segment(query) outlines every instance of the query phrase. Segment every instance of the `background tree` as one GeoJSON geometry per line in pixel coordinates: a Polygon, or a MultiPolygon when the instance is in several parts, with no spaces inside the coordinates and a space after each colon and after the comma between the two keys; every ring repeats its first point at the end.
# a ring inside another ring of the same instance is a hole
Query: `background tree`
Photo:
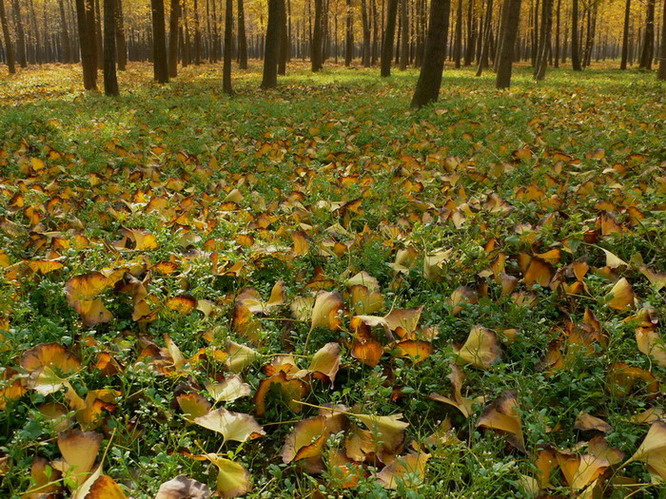
{"type": "Polygon", "coordinates": [[[311,69],[313,72],[317,72],[322,69],[323,63],[322,59],[323,57],[323,42],[322,37],[323,25],[323,0],[314,0],[315,11],[314,16],[314,21],[312,31],[311,54],[311,69]]]}
{"type": "Polygon", "coordinates": [[[153,33],[153,52],[154,78],[157,83],[167,83],[169,80],[167,59],[166,46],[165,20],[164,5],[164,0],[151,0],[152,21],[153,33]]]}
{"type": "Polygon", "coordinates": [[[171,0],[170,8],[169,31],[168,69],[169,77],[174,78],[178,76],[178,49],[180,29],[180,17],[181,13],[180,0],[171,0]]]}
{"type": "Polygon", "coordinates": [[[659,64],[657,74],[657,78],[661,80],[666,80],[666,0],[663,3],[663,11],[661,33],[661,45],[659,59],[659,64]]]}
{"type": "Polygon", "coordinates": [[[498,60],[496,82],[496,88],[501,89],[510,87],[515,48],[520,19],[521,0],[505,0],[503,9],[506,14],[502,27],[500,49],[498,60]]]}
{"type": "Polygon", "coordinates": [[[388,77],[391,73],[391,65],[393,53],[398,4],[398,0],[388,0],[385,29],[382,46],[381,57],[381,66],[380,75],[383,77],[388,77]]]}
{"type": "Polygon", "coordinates": [[[245,24],[244,0],[237,0],[238,16],[238,39],[237,43],[238,49],[238,61],[240,69],[248,69],[248,48],[245,24]]]}
{"type": "Polygon", "coordinates": [[[572,69],[575,71],[581,71],[582,67],[580,55],[579,32],[579,0],[572,0],[572,6],[571,10],[572,14],[571,37],[571,51],[572,69]]]}
{"type": "Polygon", "coordinates": [[[4,0],[0,0],[0,23],[2,28],[6,57],[6,61],[9,73],[14,74],[16,73],[15,58],[13,43],[12,41],[7,18],[6,11],[4,4],[4,0]]]}
{"type": "Polygon", "coordinates": [[[622,48],[620,70],[627,70],[627,64],[629,52],[629,36],[630,24],[631,4],[631,0],[626,0],[625,4],[624,19],[622,42],[622,48]]]}
{"type": "Polygon", "coordinates": [[[282,0],[268,0],[268,18],[266,31],[264,57],[263,76],[261,86],[262,89],[274,88],[277,84],[277,69],[279,53],[279,48],[282,25],[281,24],[281,4],[282,0]]]}
{"type": "Polygon", "coordinates": [[[81,60],[83,70],[84,88],[87,90],[97,90],[97,70],[95,32],[94,17],[94,9],[93,0],[76,0],[76,9],[78,29],[80,46],[81,60]]]}
{"type": "Polygon", "coordinates": [[[19,0],[13,0],[13,10],[14,22],[17,35],[16,36],[16,56],[18,64],[22,68],[27,68],[27,58],[25,33],[19,0]]]}
{"type": "Polygon", "coordinates": [[[488,55],[490,47],[492,35],[492,24],[493,4],[493,0],[488,0],[485,13],[485,19],[483,24],[481,49],[478,61],[478,66],[476,76],[481,76],[483,71],[488,64],[488,55]]]}
{"type": "Polygon", "coordinates": [[[127,63],[127,47],[124,24],[123,5],[122,0],[116,0],[116,23],[115,21],[116,32],[117,62],[118,70],[125,71],[127,63]]]}
{"type": "Polygon", "coordinates": [[[552,0],[542,0],[541,27],[539,35],[539,44],[537,52],[537,56],[536,65],[534,73],[534,77],[537,81],[545,79],[546,71],[548,63],[548,56],[551,46],[552,11],[552,0]]]}
{"type": "Polygon", "coordinates": [[[448,31],[450,8],[450,0],[431,0],[428,28],[422,66],[414,94],[411,103],[411,107],[419,108],[429,103],[437,101],[441,85],[448,31]]]}
{"type": "Polygon", "coordinates": [[[654,31],[655,9],[655,0],[647,0],[646,7],[646,13],[644,35],[640,60],[639,67],[648,70],[652,69],[652,62],[654,54],[654,31]]]}
{"type": "Polygon", "coordinates": [[[103,74],[105,94],[108,96],[115,96],[119,95],[119,89],[116,71],[116,32],[115,28],[116,16],[115,12],[116,0],[104,0],[104,49],[103,74]]]}
{"type": "Polygon", "coordinates": [[[230,95],[233,94],[231,75],[231,69],[233,53],[232,54],[233,45],[233,0],[225,0],[225,26],[224,37],[223,60],[223,92],[230,95]]]}
{"type": "Polygon", "coordinates": [[[354,48],[354,12],[352,4],[352,0],[346,0],[346,24],[345,47],[345,66],[350,66],[353,60],[354,48]]]}
{"type": "Polygon", "coordinates": [[[73,62],[72,50],[69,33],[67,22],[67,17],[65,11],[64,0],[58,0],[58,8],[60,17],[62,44],[62,50],[63,58],[64,62],[69,63],[73,62]]]}

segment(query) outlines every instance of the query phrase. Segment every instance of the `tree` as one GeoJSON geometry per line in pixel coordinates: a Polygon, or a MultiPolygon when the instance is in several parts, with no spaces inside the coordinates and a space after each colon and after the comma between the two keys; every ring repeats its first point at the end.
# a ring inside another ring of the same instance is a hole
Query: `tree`
{"type": "Polygon", "coordinates": [[[115,10],[116,4],[116,0],[104,0],[104,47],[103,74],[105,94],[108,96],[115,96],[119,95],[119,89],[116,71],[116,42],[115,38],[116,32],[115,28],[116,16],[115,10]]]}
{"type": "Polygon", "coordinates": [[[60,17],[61,29],[63,56],[64,62],[69,63],[73,62],[73,59],[71,51],[70,40],[67,23],[67,18],[65,12],[64,4],[63,0],[59,0],[58,4],[60,17]]]}
{"type": "Polygon", "coordinates": [[[168,62],[168,71],[169,77],[175,78],[178,74],[178,50],[179,34],[180,14],[181,16],[180,0],[171,0],[171,9],[169,23],[169,39],[168,62]]]}
{"type": "Polygon", "coordinates": [[[388,0],[386,23],[382,47],[380,63],[381,67],[380,73],[382,77],[389,77],[391,73],[391,65],[394,47],[394,42],[398,4],[398,0],[388,0]]]}
{"type": "Polygon", "coordinates": [[[361,12],[362,22],[363,42],[362,63],[364,67],[370,67],[371,63],[371,31],[370,27],[368,11],[367,0],[361,0],[361,12]]]}
{"type": "Polygon", "coordinates": [[[225,27],[224,38],[223,61],[223,92],[230,95],[233,94],[231,75],[232,54],[233,32],[233,0],[225,0],[225,27]]]}
{"type": "Polygon", "coordinates": [[[458,0],[457,4],[456,13],[456,18],[455,35],[453,51],[454,67],[457,69],[461,67],[462,53],[462,37],[463,13],[462,0],[458,0]]]}
{"type": "Polygon", "coordinates": [[[657,78],[661,80],[666,80],[666,2],[664,2],[664,12],[661,23],[661,49],[659,53],[659,68],[657,71],[657,78]]]}
{"type": "Polygon", "coordinates": [[[421,70],[411,104],[412,108],[419,108],[429,103],[437,101],[441,85],[448,31],[450,8],[450,0],[432,0],[430,5],[429,22],[421,70]]]}
{"type": "Polygon", "coordinates": [[[94,7],[93,0],[76,0],[76,11],[79,37],[82,69],[83,67],[84,88],[87,90],[97,90],[97,70],[95,32],[94,15],[94,7]]]}
{"type": "Polygon", "coordinates": [[[574,71],[582,71],[582,67],[580,55],[579,31],[579,4],[578,0],[572,0],[572,15],[571,38],[571,53],[572,67],[574,71]]]}
{"type": "Polygon", "coordinates": [[[488,56],[492,34],[492,22],[493,4],[493,0],[488,0],[486,9],[483,29],[481,51],[478,62],[478,66],[476,74],[477,77],[482,75],[483,69],[487,66],[488,56]]]}
{"type": "Polygon", "coordinates": [[[290,42],[289,38],[287,14],[285,0],[281,0],[280,5],[281,28],[280,33],[279,58],[278,59],[278,75],[286,75],[286,67],[289,56],[289,46],[290,42]]]}
{"type": "Polygon", "coordinates": [[[539,36],[539,45],[537,53],[536,65],[534,73],[534,78],[538,81],[544,79],[548,62],[548,53],[550,49],[551,41],[552,9],[553,0],[542,0],[541,28],[539,36]]]}
{"type": "Polygon", "coordinates": [[[245,27],[244,0],[237,0],[238,16],[238,39],[237,43],[238,47],[238,61],[240,69],[248,69],[248,54],[247,39],[245,27]]]}
{"type": "Polygon", "coordinates": [[[153,38],[154,80],[159,83],[168,83],[169,79],[166,48],[165,18],[164,7],[164,0],[151,0],[153,38]]]}
{"type": "Polygon", "coordinates": [[[284,0],[268,0],[268,17],[265,41],[263,76],[261,86],[262,89],[274,88],[277,84],[277,67],[278,63],[280,39],[282,26],[281,25],[281,2],[284,0]]]}
{"type": "Polygon", "coordinates": [[[21,11],[19,0],[13,0],[13,7],[14,21],[17,34],[16,43],[16,55],[18,63],[22,69],[27,67],[27,56],[25,36],[25,32],[22,20],[21,11]]]}
{"type": "Polygon", "coordinates": [[[408,14],[409,10],[409,0],[400,0],[401,10],[401,23],[400,52],[399,69],[404,71],[407,67],[409,58],[409,18],[408,14]]]}
{"type": "Polygon", "coordinates": [[[315,11],[313,28],[312,32],[311,53],[311,68],[312,72],[317,72],[322,69],[323,47],[322,33],[323,15],[323,0],[314,0],[315,11]]]}
{"type": "Polygon", "coordinates": [[[117,0],[116,5],[116,24],[115,22],[116,32],[117,60],[118,70],[125,71],[127,63],[127,45],[125,36],[124,21],[122,0],[117,0]]]}
{"type": "Polygon", "coordinates": [[[514,59],[515,45],[519,27],[520,17],[521,0],[504,0],[504,10],[506,13],[505,21],[502,26],[500,50],[498,57],[496,84],[496,88],[501,89],[510,87],[512,71],[512,64],[514,59]]]}
{"type": "Polygon", "coordinates": [[[345,50],[345,66],[350,66],[353,58],[354,44],[354,25],[353,23],[354,17],[353,13],[352,0],[346,0],[346,27],[345,50]]]}
{"type": "Polygon", "coordinates": [[[4,0],[0,0],[0,22],[2,29],[5,48],[7,68],[10,74],[15,74],[16,72],[14,49],[9,29],[9,27],[4,4],[4,0]]]}
{"type": "Polygon", "coordinates": [[[655,8],[655,0],[647,0],[646,11],[646,17],[644,35],[640,60],[639,67],[648,70],[652,69],[652,63],[654,52],[654,30],[655,8]]]}
{"type": "Polygon", "coordinates": [[[622,42],[621,62],[620,67],[621,70],[626,70],[627,66],[629,47],[630,14],[631,12],[631,0],[626,0],[625,6],[624,19],[622,42]]]}

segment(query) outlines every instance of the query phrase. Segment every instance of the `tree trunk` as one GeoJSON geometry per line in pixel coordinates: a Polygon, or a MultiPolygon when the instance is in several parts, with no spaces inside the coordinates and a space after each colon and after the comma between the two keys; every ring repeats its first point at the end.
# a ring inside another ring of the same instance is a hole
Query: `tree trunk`
{"type": "Polygon", "coordinates": [[[555,51],[554,58],[554,67],[559,69],[560,61],[561,37],[561,0],[557,0],[556,15],[556,19],[555,42],[554,47],[555,51]]]}
{"type": "Polygon", "coordinates": [[[278,64],[278,75],[286,75],[286,67],[289,56],[289,42],[290,44],[288,29],[288,21],[285,0],[280,0],[280,15],[281,19],[280,42],[278,64]]]}
{"type": "Polygon", "coordinates": [[[164,6],[164,0],[151,0],[153,36],[153,52],[154,78],[157,83],[168,83],[169,80],[166,47],[165,19],[164,6]]]}
{"type": "Polygon", "coordinates": [[[654,53],[654,31],[655,9],[655,0],[647,0],[645,27],[643,44],[641,54],[639,67],[648,70],[652,69],[652,61],[654,53]]]}
{"type": "Polygon", "coordinates": [[[381,68],[380,75],[383,77],[389,77],[391,73],[391,66],[394,44],[396,23],[398,4],[398,0],[388,0],[387,15],[381,54],[381,68]]]}
{"type": "Polygon", "coordinates": [[[501,35],[502,39],[500,46],[501,50],[498,56],[497,74],[496,81],[496,88],[501,89],[510,87],[512,71],[512,64],[514,59],[515,47],[520,19],[521,0],[505,0],[504,5],[506,16],[501,35]]]}
{"type": "Polygon", "coordinates": [[[623,33],[622,42],[622,48],[620,68],[622,70],[627,70],[627,65],[629,50],[629,38],[630,24],[631,4],[631,0],[626,0],[625,6],[624,19],[623,33]]]}
{"type": "Polygon", "coordinates": [[[581,71],[582,68],[580,56],[579,33],[579,0],[572,0],[572,11],[571,42],[571,53],[572,67],[574,71],[581,71]]]}
{"type": "Polygon", "coordinates": [[[115,96],[119,95],[119,90],[116,71],[116,50],[115,29],[116,15],[115,10],[116,4],[116,0],[104,0],[104,50],[103,73],[105,94],[108,96],[115,96]]]}
{"type": "Polygon", "coordinates": [[[419,108],[429,103],[437,101],[440,90],[446,49],[450,9],[450,0],[431,0],[429,22],[426,40],[422,67],[413,98],[411,104],[412,108],[419,108]]]}
{"type": "Polygon", "coordinates": [[[477,77],[482,75],[483,69],[487,66],[487,62],[491,38],[493,5],[493,0],[488,0],[483,29],[483,37],[480,55],[479,54],[478,68],[476,74],[477,77]]]}
{"type": "Polygon", "coordinates": [[[365,0],[361,0],[362,29],[363,33],[363,48],[362,63],[364,67],[370,67],[371,63],[371,32],[369,20],[367,1],[365,0]]]}
{"type": "Polygon", "coordinates": [[[22,20],[19,0],[13,0],[13,6],[14,22],[17,35],[16,36],[16,54],[18,63],[22,69],[27,67],[27,52],[26,47],[25,32],[22,20]]]}
{"type": "Polygon", "coordinates": [[[476,43],[476,38],[475,25],[473,11],[474,1],[470,0],[468,5],[467,20],[467,42],[464,59],[464,65],[468,66],[472,64],[474,52],[474,48],[476,43]]]}
{"type": "Polygon", "coordinates": [[[93,0],[76,0],[76,9],[80,48],[82,66],[83,68],[84,88],[87,90],[97,90],[97,71],[96,50],[93,0]]]}
{"type": "Polygon", "coordinates": [[[200,65],[202,61],[201,46],[201,36],[198,4],[198,0],[194,0],[193,8],[194,12],[194,27],[195,31],[194,34],[194,65],[200,65]]]}
{"type": "Polygon", "coordinates": [[[550,48],[551,36],[552,12],[552,4],[553,0],[542,0],[541,27],[539,37],[539,45],[537,53],[536,68],[535,66],[534,77],[537,81],[543,80],[545,78],[548,61],[548,52],[550,48]]]}
{"type": "Polygon", "coordinates": [[[661,39],[661,45],[659,57],[659,64],[657,74],[657,78],[660,80],[666,80],[666,2],[663,2],[663,14],[662,18],[661,39]]]}
{"type": "Polygon", "coordinates": [[[14,49],[9,29],[4,0],[0,0],[0,23],[2,27],[6,58],[7,67],[10,74],[16,74],[15,56],[14,49]]]}
{"type": "Polygon", "coordinates": [[[127,64],[127,44],[125,34],[123,9],[122,0],[116,0],[116,20],[115,24],[116,34],[117,62],[118,70],[125,71],[127,64]]]}
{"type": "Polygon", "coordinates": [[[352,0],[346,0],[346,28],[345,51],[345,66],[350,66],[352,62],[353,58],[354,44],[354,34],[353,13],[352,0]]]}
{"type": "Polygon", "coordinates": [[[225,28],[224,37],[223,60],[223,92],[229,95],[233,94],[231,75],[232,56],[233,30],[233,0],[225,0],[225,28]]]}
{"type": "Polygon", "coordinates": [[[61,31],[62,57],[64,62],[69,63],[73,62],[72,53],[69,34],[68,30],[67,21],[63,0],[59,0],[58,5],[60,17],[61,31]]]}
{"type": "Polygon", "coordinates": [[[311,68],[312,72],[318,72],[322,67],[322,22],[323,0],[314,0],[315,7],[315,11],[313,31],[311,46],[311,68]]]}
{"type": "Polygon", "coordinates": [[[277,70],[281,30],[281,7],[280,3],[284,0],[268,0],[268,18],[265,41],[265,48],[263,74],[261,88],[265,89],[270,88],[274,88],[277,84],[277,70]]]}
{"type": "Polygon", "coordinates": [[[237,0],[238,16],[238,61],[240,69],[248,69],[248,56],[247,39],[245,27],[244,0],[237,0]]]}
{"type": "Polygon", "coordinates": [[[169,39],[168,62],[168,74],[170,78],[175,78],[178,74],[178,53],[180,14],[181,16],[180,7],[180,0],[171,0],[171,8],[169,24],[169,39]]]}
{"type": "Polygon", "coordinates": [[[400,58],[399,69],[404,71],[407,67],[409,58],[409,20],[408,15],[409,9],[408,0],[400,0],[401,4],[401,43],[400,58]]]}
{"type": "Polygon", "coordinates": [[[462,49],[463,15],[463,4],[462,0],[458,0],[456,12],[455,40],[453,48],[453,53],[454,67],[458,70],[461,66],[462,60],[462,49]]]}

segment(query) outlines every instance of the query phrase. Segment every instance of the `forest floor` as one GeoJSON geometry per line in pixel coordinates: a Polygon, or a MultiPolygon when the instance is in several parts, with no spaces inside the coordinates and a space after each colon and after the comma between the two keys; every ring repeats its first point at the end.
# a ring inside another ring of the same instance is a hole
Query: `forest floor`
{"type": "Polygon", "coordinates": [[[553,495],[662,497],[666,492],[666,419],[664,404],[666,365],[666,91],[651,74],[597,68],[576,74],[567,69],[549,70],[546,82],[533,83],[528,67],[517,68],[511,92],[496,92],[491,73],[475,79],[471,69],[445,71],[440,103],[415,113],[407,108],[418,72],[412,70],[380,80],[378,70],[330,68],[315,76],[298,63],[273,91],[259,91],[260,67],[234,74],[235,97],[222,95],[219,66],[190,67],[168,86],[153,85],[150,65],[134,64],[120,76],[121,98],[82,92],[78,67],[50,66],[0,78],[0,461],[2,497],[69,490],[81,497],[106,497],[119,488],[132,497],[154,497],[161,484],[183,474],[229,496],[247,493],[253,497],[526,497],[553,495]]]}

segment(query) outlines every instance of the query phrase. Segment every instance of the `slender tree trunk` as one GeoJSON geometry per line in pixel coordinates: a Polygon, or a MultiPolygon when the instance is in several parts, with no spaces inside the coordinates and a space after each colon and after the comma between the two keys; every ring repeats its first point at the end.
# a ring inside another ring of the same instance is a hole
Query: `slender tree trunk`
{"type": "Polygon", "coordinates": [[[13,0],[13,7],[14,21],[16,32],[16,54],[18,63],[22,69],[27,67],[27,53],[25,35],[24,25],[23,25],[19,0],[13,0]]]}
{"type": "Polygon", "coordinates": [[[411,108],[419,108],[429,103],[437,101],[440,90],[446,52],[450,9],[450,0],[431,0],[429,22],[423,59],[423,63],[411,104],[411,108]]]}
{"type": "Polygon", "coordinates": [[[323,0],[314,0],[315,10],[313,32],[311,46],[311,68],[312,72],[317,72],[322,69],[322,55],[323,57],[322,48],[322,22],[323,0]]]}
{"type": "Polygon", "coordinates": [[[171,8],[169,24],[169,39],[168,62],[168,71],[169,77],[174,78],[178,76],[178,49],[180,26],[180,0],[171,0],[171,8]]]}
{"type": "Polygon", "coordinates": [[[462,0],[458,0],[457,4],[456,13],[455,39],[454,43],[453,52],[454,67],[458,70],[461,66],[462,60],[462,44],[463,22],[463,4],[462,0]]]}
{"type": "Polygon", "coordinates": [[[622,48],[620,68],[622,70],[626,70],[627,66],[629,50],[629,38],[630,24],[631,4],[631,0],[626,0],[625,4],[624,21],[622,43],[622,48]]]}
{"type": "Polygon", "coordinates": [[[245,27],[244,0],[237,0],[238,16],[238,58],[239,68],[244,70],[248,68],[248,54],[247,39],[245,27]]]}
{"type": "Polygon", "coordinates": [[[353,58],[354,46],[354,28],[353,19],[354,21],[353,11],[352,0],[346,0],[346,27],[345,50],[345,66],[350,66],[352,62],[353,58]]]}
{"type": "Polygon", "coordinates": [[[7,67],[10,74],[16,74],[16,68],[14,48],[9,29],[4,0],[0,0],[0,23],[2,27],[6,58],[7,67]]]}
{"type": "Polygon", "coordinates": [[[231,75],[232,56],[233,32],[233,0],[225,0],[225,28],[224,37],[223,60],[223,92],[229,95],[233,94],[231,75]]]}
{"type": "Polygon", "coordinates": [[[663,2],[663,13],[662,17],[661,38],[661,44],[659,58],[659,64],[657,74],[657,78],[660,80],[666,80],[666,2],[663,2]]]}
{"type": "Polygon", "coordinates": [[[474,17],[473,12],[474,0],[470,0],[468,4],[467,21],[467,43],[465,52],[464,63],[465,66],[468,66],[472,64],[474,53],[474,49],[476,42],[476,37],[474,17]]]}
{"type": "Polygon", "coordinates": [[[539,37],[539,45],[537,55],[536,65],[534,73],[534,78],[538,81],[542,80],[545,78],[548,61],[548,52],[550,48],[550,38],[552,19],[552,0],[542,0],[541,27],[539,37]]]}
{"type": "Polygon", "coordinates": [[[506,16],[501,35],[502,41],[500,45],[501,51],[498,57],[496,84],[496,88],[501,89],[510,87],[512,72],[512,64],[514,59],[515,47],[519,26],[520,18],[521,0],[505,0],[504,5],[506,16]]]}
{"type": "Polygon", "coordinates": [[[554,56],[554,67],[559,69],[560,61],[561,39],[561,33],[560,35],[561,27],[561,0],[557,0],[556,15],[556,19],[555,42],[554,47],[555,51],[554,56]]]}
{"type": "Polygon", "coordinates": [[[153,36],[153,50],[154,78],[157,83],[168,83],[169,80],[166,47],[165,19],[164,6],[164,0],[151,0],[153,36]]]}
{"type": "Polygon", "coordinates": [[[409,5],[408,0],[400,0],[401,6],[401,44],[399,70],[406,70],[409,60],[409,20],[408,16],[409,10],[409,5]]]}
{"type": "Polygon", "coordinates": [[[104,65],[104,87],[106,96],[115,96],[119,95],[119,90],[116,71],[116,50],[115,29],[116,15],[115,10],[116,4],[116,0],[104,0],[104,65]]]}
{"type": "Polygon", "coordinates": [[[282,0],[268,0],[268,18],[265,42],[265,51],[264,58],[263,77],[261,85],[262,89],[272,88],[277,85],[277,68],[278,62],[281,31],[281,4],[282,0]]]}
{"type": "Polygon", "coordinates": [[[195,30],[194,37],[194,65],[200,65],[202,61],[201,44],[202,42],[199,17],[198,0],[194,0],[193,8],[194,10],[194,25],[195,30]]]}
{"type": "MultiPolygon", "coordinates": [[[[41,41],[40,32],[37,24],[37,20],[36,13],[34,5],[34,0],[30,0],[29,21],[30,22],[33,40],[34,43],[32,52],[33,54],[33,62],[40,64],[43,62],[43,55],[44,47],[41,41]]],[[[46,37],[46,31],[45,34],[46,37]]]]}
{"type": "Polygon", "coordinates": [[[388,77],[391,73],[391,65],[393,52],[398,4],[398,0],[388,0],[388,4],[386,20],[381,56],[381,71],[380,73],[382,77],[388,77]]]}
{"type": "Polygon", "coordinates": [[[488,0],[486,9],[485,18],[483,29],[483,39],[478,64],[478,68],[476,74],[477,77],[482,75],[483,70],[487,65],[488,55],[492,33],[492,22],[493,4],[493,0],[488,0]]]}
{"type": "Polygon", "coordinates": [[[654,52],[654,31],[655,9],[655,0],[647,0],[645,26],[643,44],[641,54],[639,67],[648,70],[652,69],[652,63],[654,52]]]}
{"type": "Polygon", "coordinates": [[[73,62],[72,53],[69,34],[68,30],[66,14],[63,0],[59,0],[58,5],[60,17],[61,29],[61,37],[62,51],[63,61],[67,63],[73,62]]]}
{"type": "Polygon", "coordinates": [[[278,75],[286,75],[286,68],[289,55],[289,42],[290,44],[288,29],[288,21],[285,0],[281,0],[280,3],[281,28],[280,33],[280,43],[278,63],[278,75]]]}
{"type": "Polygon", "coordinates": [[[125,71],[127,64],[127,45],[125,33],[123,9],[122,0],[116,0],[116,23],[115,21],[116,35],[117,61],[118,71],[125,71]]]}
{"type": "Polygon", "coordinates": [[[96,49],[95,36],[94,13],[94,7],[93,0],[76,0],[76,9],[80,48],[84,82],[84,88],[87,90],[97,90],[97,72],[96,49]]]}
{"type": "Polygon", "coordinates": [[[362,29],[363,33],[363,50],[362,63],[364,67],[370,67],[371,63],[371,32],[369,20],[367,1],[365,0],[361,0],[362,29]]]}
{"type": "Polygon", "coordinates": [[[102,26],[101,16],[100,0],[95,0],[95,29],[96,51],[97,56],[96,57],[98,68],[99,70],[103,70],[104,66],[103,43],[102,26]]]}
{"type": "Polygon", "coordinates": [[[579,36],[579,0],[572,0],[572,6],[571,47],[571,53],[572,67],[574,71],[581,71],[582,69],[580,54],[579,36]]]}

